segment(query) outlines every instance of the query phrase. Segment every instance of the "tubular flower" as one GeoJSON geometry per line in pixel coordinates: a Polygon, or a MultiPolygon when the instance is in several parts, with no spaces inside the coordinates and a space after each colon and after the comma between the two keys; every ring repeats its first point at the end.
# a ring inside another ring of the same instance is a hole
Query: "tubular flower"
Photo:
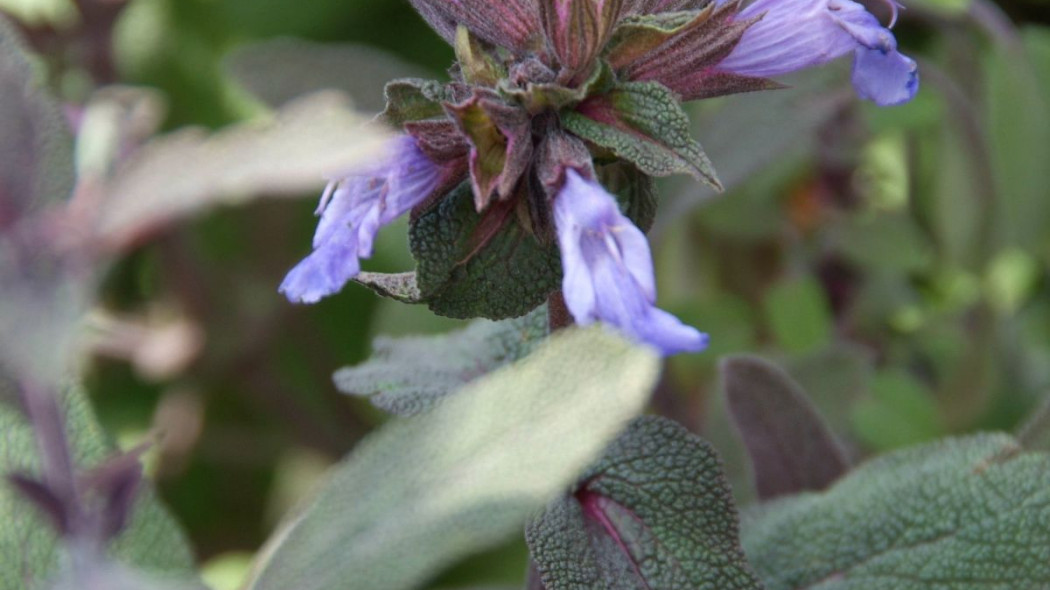
{"type": "Polygon", "coordinates": [[[439,185],[443,170],[427,158],[409,136],[395,140],[385,161],[369,170],[360,170],[342,179],[332,181],[326,189],[316,213],[321,218],[313,240],[314,251],[288,273],[279,290],[294,302],[315,303],[325,296],[335,293],[360,272],[360,259],[372,256],[374,239],[380,228],[388,224],[430,195],[439,185]]]}
{"type": "Polygon", "coordinates": [[[722,188],[702,146],[690,137],[690,123],[681,101],[782,87],[769,77],[820,64],[855,51],[854,83],[861,95],[883,105],[909,100],[918,86],[914,63],[897,52],[892,34],[852,0],[757,0],[742,10],[739,0],[410,0],[417,10],[455,49],[457,60],[448,83],[409,79],[392,81],[386,88],[387,106],[379,120],[406,133],[377,164],[331,183],[322,200],[314,252],[290,272],[280,289],[293,301],[312,302],[337,291],[350,279],[401,301],[426,304],[439,315],[499,319],[524,315],[561,290],[577,323],[603,322],[668,354],[703,349],[707,338],[656,307],[651,253],[642,232],[651,224],[656,205],[651,178],[686,173],[718,189],[722,188]],[[415,272],[396,275],[361,274],[360,260],[369,257],[378,228],[411,210],[409,246],[417,264],[415,272]]]}
{"type": "MultiPolygon", "coordinates": [[[[918,88],[918,76],[916,62],[898,52],[895,38],[879,21],[862,6],[850,0],[758,0],[739,13],[736,19],[759,18],[746,32],[731,54],[719,64],[718,69],[748,76],[773,77],[797,70],[826,63],[849,53],[854,52],[853,83],[860,96],[885,106],[911,101],[918,88]]],[[[892,4],[895,18],[896,4],[892,4]]]]}
{"type": "Polygon", "coordinates": [[[569,170],[561,192],[554,201],[553,207],[564,271],[563,288],[567,306],[578,324],[584,325],[599,321],[607,322],[637,340],[650,344],[666,354],[701,351],[707,344],[707,335],[683,324],[672,315],[655,307],[656,289],[650,249],[645,235],[621,213],[614,198],[595,180],[585,180],[576,170],[569,170]]]}

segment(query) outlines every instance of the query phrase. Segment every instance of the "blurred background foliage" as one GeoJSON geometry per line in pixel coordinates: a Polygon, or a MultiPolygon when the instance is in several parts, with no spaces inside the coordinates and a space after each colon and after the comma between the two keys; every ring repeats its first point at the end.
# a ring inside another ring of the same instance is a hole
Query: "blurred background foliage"
{"type": "MultiPolygon", "coordinates": [[[[913,104],[881,110],[854,99],[844,63],[796,77],[790,90],[694,103],[695,136],[704,144],[730,190],[719,196],[683,179],[663,183],[661,211],[653,230],[661,303],[713,337],[709,352],[670,359],[652,407],[714,442],[721,452],[740,501],[753,497],[743,448],[726,420],[716,367],[720,356],[753,351],[778,361],[806,388],[857,458],[950,434],[988,429],[1013,430],[1050,390],[1050,152],[1050,3],[1040,0],[911,0],[896,30],[901,46],[919,61],[924,85],[913,104]]],[[[162,431],[148,459],[160,492],[187,530],[218,587],[234,587],[250,556],[323,471],[385,418],[365,401],[338,394],[330,379],[335,369],[365,360],[375,335],[441,332],[459,324],[352,287],[315,307],[292,307],[275,292],[283,275],[308,249],[313,226],[311,195],[304,198],[230,207],[140,241],[111,269],[93,322],[100,336],[87,384],[103,424],[127,449],[162,431]]],[[[453,54],[403,0],[137,0],[103,3],[95,15],[62,0],[0,0],[0,8],[19,19],[40,56],[40,65],[58,95],[69,104],[83,103],[97,86],[115,83],[153,88],[166,131],[193,125],[215,128],[259,116],[297,96],[322,88],[341,88],[364,112],[381,109],[383,82],[404,75],[443,78],[453,54]]],[[[515,582],[527,564],[522,543],[480,557],[444,575],[444,584],[515,582]]],[[[368,270],[399,271],[412,268],[403,225],[384,231],[368,270]]]]}

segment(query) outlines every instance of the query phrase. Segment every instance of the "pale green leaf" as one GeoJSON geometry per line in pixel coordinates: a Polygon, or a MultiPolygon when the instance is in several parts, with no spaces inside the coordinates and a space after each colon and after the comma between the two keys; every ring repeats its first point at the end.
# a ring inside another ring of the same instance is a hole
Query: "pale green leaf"
{"type": "Polygon", "coordinates": [[[395,338],[380,338],[375,341],[373,356],[363,364],[338,371],[334,377],[337,388],[346,394],[367,396],[374,405],[389,412],[400,415],[412,415],[428,410],[447,396],[473,380],[526,356],[541,344],[548,333],[547,306],[542,306],[535,311],[521,318],[496,322],[478,319],[465,329],[442,335],[395,338]]]}
{"type": "Polygon", "coordinates": [[[883,456],[858,468],[826,492],[797,496],[766,505],[743,519],[742,538],[747,555],[770,590],[930,590],[1018,590],[1050,587],[1050,454],[1023,452],[1014,439],[999,433],[948,440],[883,456]]]}
{"type": "Polygon", "coordinates": [[[396,590],[416,587],[453,561],[500,542],[519,531],[526,518],[572,481],[643,406],[658,375],[659,360],[649,351],[632,345],[601,328],[571,329],[558,334],[528,358],[474,382],[426,414],[393,421],[361,444],[331,475],[314,502],[277,535],[262,556],[250,588],[254,590],[396,590]]]}
{"type": "Polygon", "coordinates": [[[737,515],[719,458],[711,446],[673,422],[662,418],[648,417],[637,419],[584,476],[574,495],[553,502],[545,514],[529,524],[525,534],[546,590],[713,590],[758,589],[762,587],[746,561],[738,539],[737,515]]]}

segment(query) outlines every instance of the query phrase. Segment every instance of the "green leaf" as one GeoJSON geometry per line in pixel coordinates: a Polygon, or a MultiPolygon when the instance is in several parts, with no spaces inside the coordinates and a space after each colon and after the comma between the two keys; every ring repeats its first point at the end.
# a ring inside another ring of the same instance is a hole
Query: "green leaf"
{"type": "Polygon", "coordinates": [[[932,391],[920,381],[900,369],[889,369],[877,374],[871,385],[871,396],[857,404],[853,412],[854,429],[860,439],[870,447],[882,451],[930,441],[944,435],[944,429],[939,409],[932,391]]]}
{"type": "Polygon", "coordinates": [[[379,408],[398,415],[412,415],[429,410],[447,396],[473,380],[526,356],[539,346],[548,334],[547,306],[542,307],[521,318],[496,322],[477,320],[465,329],[443,335],[400,338],[381,338],[376,340],[372,357],[363,364],[338,371],[334,377],[337,388],[347,394],[368,396],[371,402],[379,408]]]}
{"type": "Polygon", "coordinates": [[[618,86],[608,93],[590,98],[577,106],[576,110],[562,113],[562,122],[568,131],[629,161],[647,174],[658,176],[687,173],[719,190],[721,185],[710,162],[699,143],[690,137],[690,120],[672,92],[657,82],[630,82],[618,86]]]}
{"type": "Polygon", "coordinates": [[[640,418],[608,449],[598,463],[586,472],[573,496],[555,501],[546,512],[527,526],[526,537],[546,590],[720,589],[758,589],[762,587],[746,561],[738,539],[737,516],[718,456],[710,445],[669,420],[653,417],[640,418]]]}
{"type": "Polygon", "coordinates": [[[417,284],[432,311],[443,316],[465,319],[481,317],[496,320],[522,316],[546,301],[548,296],[559,288],[561,279],[560,254],[555,244],[543,244],[523,227],[512,203],[495,202],[480,215],[475,209],[473,193],[469,183],[464,183],[448,195],[437,205],[413,221],[410,232],[410,246],[417,263],[417,284]]]}
{"type": "Polygon", "coordinates": [[[1050,586],[1050,454],[1023,453],[1015,440],[1000,433],[948,440],[883,456],[859,467],[825,493],[807,494],[768,504],[743,519],[742,540],[748,556],[770,590],[884,588],[896,590],[974,590],[1042,588],[1050,586]]]}
{"type": "Polygon", "coordinates": [[[5,230],[22,216],[43,206],[67,199],[72,193],[73,179],[73,143],[60,107],[56,101],[46,93],[34,74],[21,42],[11,25],[0,15],[0,230],[5,230]]]}
{"type": "Polygon", "coordinates": [[[643,407],[657,378],[659,361],[650,351],[634,346],[601,328],[563,330],[525,360],[477,380],[426,414],[393,421],[361,444],[333,473],[312,504],[277,535],[261,559],[251,590],[328,590],[350,586],[357,590],[397,590],[413,588],[456,560],[503,541],[520,530],[525,519],[573,480],[643,407]]]}
{"type": "MultiPolygon", "coordinates": [[[[29,590],[57,573],[61,551],[57,535],[38,511],[4,482],[0,484],[0,590],[29,590]]],[[[149,489],[142,489],[128,526],[111,547],[111,557],[161,580],[193,580],[194,559],[178,526],[149,489]]],[[[63,399],[67,434],[77,465],[83,469],[94,467],[111,455],[113,450],[97,422],[83,393],[77,388],[69,388],[63,399]]],[[[36,438],[22,412],[11,406],[0,404],[0,474],[35,473],[38,469],[36,438]]]]}
{"type": "Polygon", "coordinates": [[[788,352],[802,354],[812,352],[829,345],[832,337],[833,321],[826,297],[820,285],[814,278],[807,278],[780,283],[771,288],[766,296],[765,310],[773,332],[779,344],[788,352]]]}
{"type": "Polygon", "coordinates": [[[721,369],[730,414],[742,436],[750,456],[759,498],[765,499],[807,491],[823,490],[848,470],[849,464],[843,447],[831,432],[803,390],[781,369],[756,357],[738,356],[723,360],[721,369]]]}

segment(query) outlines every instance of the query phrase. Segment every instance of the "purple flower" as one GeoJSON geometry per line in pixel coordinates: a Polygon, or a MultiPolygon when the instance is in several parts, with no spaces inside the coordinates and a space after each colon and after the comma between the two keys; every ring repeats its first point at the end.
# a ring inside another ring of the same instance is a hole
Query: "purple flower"
{"type": "Polygon", "coordinates": [[[693,328],[685,325],[672,315],[655,307],[656,292],[652,258],[645,235],[621,213],[614,198],[596,181],[582,178],[576,169],[566,169],[564,186],[554,200],[554,214],[564,270],[563,289],[567,306],[578,324],[586,325],[600,320],[612,325],[636,340],[649,344],[667,355],[683,352],[697,352],[707,347],[708,337],[693,328]]]}
{"type": "MultiPolygon", "coordinates": [[[[743,35],[738,45],[718,66],[718,70],[753,77],[774,77],[805,68],[827,63],[850,52],[854,52],[853,83],[859,95],[882,106],[896,105],[909,101],[918,90],[918,76],[916,62],[898,52],[895,37],[878,20],[861,5],[850,0],[757,0],[742,10],[735,19],[739,21],[760,17],[743,35]]],[[[898,6],[891,1],[895,13],[898,6]]]]}
{"type": "Polygon", "coordinates": [[[360,259],[371,257],[375,236],[381,227],[388,224],[431,195],[442,183],[445,170],[425,156],[412,137],[402,136],[391,142],[388,154],[377,164],[358,170],[344,178],[330,182],[323,195],[317,213],[321,217],[313,241],[314,251],[289,272],[279,289],[293,302],[314,303],[324,297],[335,293],[360,272],[360,259]]]}

